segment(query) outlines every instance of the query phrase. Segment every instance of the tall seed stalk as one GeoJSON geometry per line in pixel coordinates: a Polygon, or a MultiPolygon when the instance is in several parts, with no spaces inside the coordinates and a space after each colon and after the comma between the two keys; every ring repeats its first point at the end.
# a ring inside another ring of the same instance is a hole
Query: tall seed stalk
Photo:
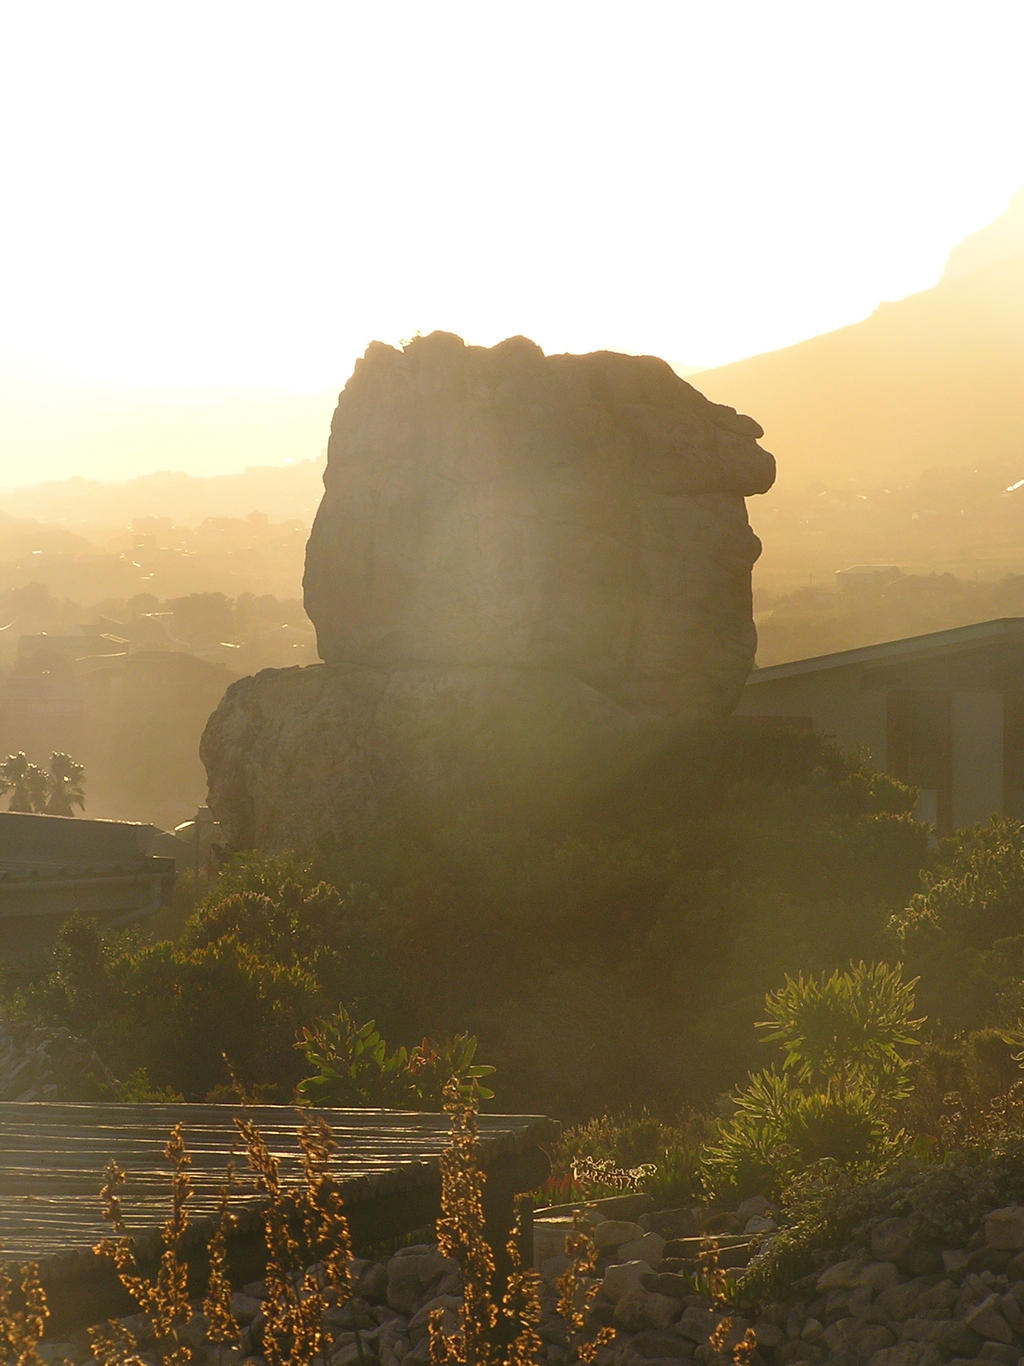
{"type": "MultiPolygon", "coordinates": [[[[494,1293],[495,1261],[486,1233],[483,1200],[486,1174],[481,1170],[476,1106],[472,1098],[467,1102],[454,1078],[445,1089],[445,1110],[451,1121],[451,1141],[441,1158],[441,1214],[436,1224],[439,1251],[459,1264],[463,1279],[463,1299],[455,1332],[444,1333],[442,1310],[432,1311],[429,1325],[431,1366],[537,1366],[543,1346],[538,1328],[541,1320],[541,1277],[533,1267],[523,1265],[521,1218],[518,1209],[507,1247],[510,1272],[500,1307],[494,1293]]],[[[567,1253],[573,1260],[560,1286],[559,1312],[565,1320],[570,1346],[577,1360],[592,1362],[600,1345],[615,1336],[608,1328],[588,1337],[587,1312],[598,1287],[593,1275],[595,1250],[592,1242],[581,1230],[567,1241],[567,1253]]]]}
{"type": "Polygon", "coordinates": [[[303,1185],[296,1191],[286,1190],[281,1184],[280,1167],[254,1122],[236,1119],[257,1189],[268,1196],[263,1216],[266,1248],[263,1354],[270,1366],[310,1366],[319,1359],[326,1364],[330,1340],[323,1316],[329,1307],[346,1302],[351,1296],[350,1262],[352,1257],[350,1234],[341,1196],[327,1169],[338,1146],[323,1118],[303,1125],[298,1136],[302,1162],[303,1185]]]}
{"type": "MultiPolygon", "coordinates": [[[[189,1225],[188,1204],[193,1194],[190,1172],[191,1159],[185,1148],[181,1123],[173,1127],[164,1152],[172,1167],[170,1216],[160,1231],[163,1248],[155,1278],[144,1277],[138,1266],[134,1241],[125,1228],[119,1199],[127,1178],[115,1161],[109,1162],[101,1195],[104,1217],[118,1237],[104,1239],[94,1247],[94,1253],[111,1261],[120,1281],[148,1319],[163,1366],[189,1366],[193,1351],[181,1335],[194,1316],[188,1293],[188,1266],[181,1254],[184,1237],[189,1225]]],[[[138,1343],[133,1334],[121,1324],[109,1323],[89,1330],[89,1343],[98,1361],[108,1363],[137,1360],[138,1343]]]]}

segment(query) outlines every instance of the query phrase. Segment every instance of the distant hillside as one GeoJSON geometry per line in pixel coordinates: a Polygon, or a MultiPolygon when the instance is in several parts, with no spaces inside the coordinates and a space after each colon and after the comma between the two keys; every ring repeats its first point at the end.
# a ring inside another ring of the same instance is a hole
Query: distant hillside
{"type": "Polygon", "coordinates": [[[63,451],[67,475],[83,473],[94,479],[120,483],[125,473],[141,470],[187,471],[190,475],[210,476],[249,467],[281,467],[288,461],[311,460],[324,454],[338,390],[286,393],[256,388],[192,388],[173,386],[141,388],[117,383],[48,380],[35,374],[12,371],[0,363],[0,430],[3,434],[4,457],[0,471],[0,495],[7,506],[10,486],[20,486],[31,480],[33,469],[54,470],[54,452],[63,451]]]}
{"type": "Polygon", "coordinates": [[[36,521],[11,517],[0,514],[0,563],[33,555],[71,555],[94,554],[97,549],[96,543],[86,537],[58,526],[46,525],[36,521]]]}
{"type": "Polygon", "coordinates": [[[322,495],[323,460],[300,460],[291,465],[253,467],[236,474],[202,477],[166,471],[120,482],[103,482],[80,477],[16,489],[5,495],[5,510],[20,517],[80,526],[127,526],[138,517],[167,517],[179,526],[197,526],[206,518],[245,517],[253,511],[264,513],[275,522],[297,520],[310,525],[322,495]]]}
{"type": "Polygon", "coordinates": [[[942,280],[934,288],[895,303],[884,303],[865,321],[781,350],[688,377],[703,394],[750,414],[765,427],[765,446],[776,454],[779,466],[777,494],[812,481],[849,488],[913,479],[927,469],[989,462],[1019,464],[1018,478],[1024,477],[1024,402],[1020,401],[1024,360],[1024,194],[1020,192],[1004,216],[954,249],[942,280]]]}

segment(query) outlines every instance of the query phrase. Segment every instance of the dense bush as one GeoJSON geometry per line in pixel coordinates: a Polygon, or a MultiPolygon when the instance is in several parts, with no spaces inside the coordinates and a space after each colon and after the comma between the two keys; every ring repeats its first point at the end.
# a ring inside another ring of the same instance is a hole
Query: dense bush
{"type": "Polygon", "coordinates": [[[306,858],[249,856],[232,861],[174,944],[122,945],[65,938],[51,970],[29,995],[29,1007],[45,1019],[90,1032],[120,1076],[146,1066],[153,1083],[198,1098],[229,1079],[223,1052],[241,1081],[287,1099],[303,1071],[294,1036],[342,1010],[392,1039],[479,1037],[481,1056],[497,1066],[504,1107],[574,1117],[645,1104],[666,1115],[684,1101],[705,1104],[756,1064],[749,1026],[767,992],[788,974],[830,972],[851,958],[881,956],[887,917],[913,894],[926,854],[926,832],[910,815],[913,793],[810,734],[738,724],[680,740],[624,776],[612,767],[589,785],[587,800],[549,817],[542,828],[512,821],[499,829],[469,812],[383,825],[357,846],[338,839],[306,858]]]}
{"type": "Polygon", "coordinates": [[[870,1255],[870,1230],[879,1221],[896,1215],[908,1219],[911,1238],[929,1239],[942,1248],[961,1247],[991,1209],[1024,1203],[1024,1142],[1019,1133],[1019,1113],[1017,1131],[990,1132],[984,1145],[960,1147],[939,1164],[909,1155],[885,1172],[867,1177],[826,1161],[799,1171],[781,1195],[782,1229],[764,1253],[753,1261],[741,1284],[743,1296],[758,1302],[785,1294],[800,1276],[847,1255],[870,1255]]]}
{"type": "Polygon", "coordinates": [[[958,1034],[946,1043],[930,1038],[915,1057],[910,1073],[911,1090],[902,1107],[902,1122],[910,1132],[940,1149],[944,1147],[943,1131],[948,1115],[950,1097],[956,1096],[958,1104],[977,1115],[983,1115],[994,1100],[1010,1091],[1020,1079],[1020,1069],[1015,1053],[1017,1046],[1014,1036],[996,1028],[987,1027],[979,1030],[958,1034]]]}
{"type": "Polygon", "coordinates": [[[922,874],[921,887],[892,918],[889,929],[903,959],[921,978],[921,1002],[931,1018],[949,1033],[992,1025],[1013,1025],[1024,1005],[1020,984],[1024,975],[1024,825],[1017,821],[995,817],[988,823],[955,833],[942,842],[931,865],[922,874]]]}
{"type": "Polygon", "coordinates": [[[21,1003],[30,1016],[87,1034],[116,1074],[125,1079],[143,1069],[155,1089],[169,1088],[194,1101],[236,1083],[269,1099],[288,1101],[307,1068],[294,1044],[302,1027],[332,1009],[346,983],[346,900],[324,884],[302,886],[287,877],[275,883],[264,869],[264,891],[244,890],[209,902],[188,922],[180,942],[139,943],[138,938],[104,934],[93,920],[74,917],[60,930],[52,953],[52,967],[24,991],[21,1003]]]}
{"type": "Polygon", "coordinates": [[[880,956],[888,914],[911,895],[926,857],[926,832],[909,814],[914,794],[810,734],[738,726],[677,743],[625,780],[619,778],[545,829],[485,828],[467,818],[429,827],[413,820],[378,831],[366,842],[320,848],[314,871],[337,886],[370,885],[379,896],[371,927],[357,948],[358,979],[374,986],[364,1009],[389,1037],[443,1036],[466,1028],[479,1037],[483,1054],[498,1065],[504,1104],[576,1117],[642,1103],[669,1110],[685,1098],[706,1103],[754,1063],[748,1024],[765,995],[787,972],[832,970],[853,957],[880,956]]]}
{"type": "Polygon", "coordinates": [[[392,1051],[371,1020],[359,1025],[342,1006],[338,1011],[312,1028],[303,1027],[298,1042],[310,1071],[297,1086],[299,1100],[314,1106],[382,1106],[426,1110],[442,1110],[448,1089],[455,1085],[467,1105],[493,1098],[493,1093],[482,1081],[496,1070],[492,1065],[475,1062],[477,1039],[464,1033],[438,1043],[426,1037],[410,1050],[403,1045],[392,1051]]]}

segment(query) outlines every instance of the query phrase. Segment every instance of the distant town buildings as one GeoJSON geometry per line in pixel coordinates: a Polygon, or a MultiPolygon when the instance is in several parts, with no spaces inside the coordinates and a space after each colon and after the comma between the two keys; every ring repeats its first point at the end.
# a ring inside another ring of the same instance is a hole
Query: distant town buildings
{"type": "Polygon", "coordinates": [[[12,672],[0,678],[0,753],[23,751],[41,762],[53,751],[65,751],[85,766],[87,807],[90,814],[145,816],[167,829],[181,821],[206,794],[206,776],[198,757],[198,743],[205,721],[237,674],[218,664],[177,649],[132,649],[130,641],[92,628],[59,636],[35,636],[22,639],[12,672]]]}
{"type": "Polygon", "coordinates": [[[899,566],[888,564],[856,564],[835,572],[836,585],[841,588],[861,585],[866,583],[879,584],[891,581],[899,577],[901,572],[899,566]]]}

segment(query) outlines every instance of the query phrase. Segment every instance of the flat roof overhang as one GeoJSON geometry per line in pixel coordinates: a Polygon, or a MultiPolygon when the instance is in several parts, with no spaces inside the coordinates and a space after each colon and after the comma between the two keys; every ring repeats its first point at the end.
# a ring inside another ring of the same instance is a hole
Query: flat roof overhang
{"type": "Polygon", "coordinates": [[[959,655],[1001,644],[1015,645],[1024,648],[1024,616],[992,620],[920,635],[754,669],[748,677],[746,687],[750,688],[784,679],[849,668],[871,668],[912,663],[926,663],[942,656],[959,655]]]}

